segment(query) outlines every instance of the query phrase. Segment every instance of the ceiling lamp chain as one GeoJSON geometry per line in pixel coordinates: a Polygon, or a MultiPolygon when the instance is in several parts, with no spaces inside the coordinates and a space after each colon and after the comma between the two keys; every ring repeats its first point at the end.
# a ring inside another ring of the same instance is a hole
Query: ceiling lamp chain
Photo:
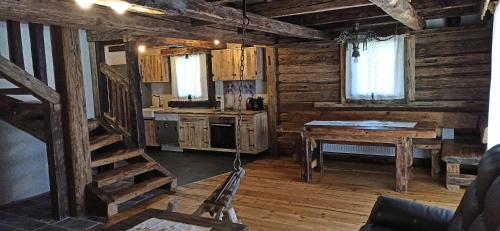
{"type": "MultiPolygon", "coordinates": [[[[371,30],[359,31],[360,25],[359,23],[355,23],[352,31],[344,31],[334,40],[339,44],[351,43],[353,48],[352,49],[352,57],[354,58],[354,62],[357,62],[360,55],[359,47],[361,43],[363,46],[363,50],[367,50],[367,43],[370,41],[385,41],[394,37],[394,36],[389,37],[384,39],[380,38],[377,33],[371,30]]],[[[397,34],[397,23],[396,28],[395,34],[397,34]]]]}
{"type": "Polygon", "coordinates": [[[247,15],[247,9],[246,0],[243,0],[242,30],[241,37],[241,46],[240,63],[239,84],[238,107],[238,119],[237,126],[236,147],[236,151],[235,158],[233,163],[233,167],[235,171],[239,171],[242,165],[241,158],[241,133],[242,111],[242,99],[243,101],[242,92],[243,82],[245,66],[245,54],[246,38],[247,28],[250,22],[250,21],[247,15]]]}

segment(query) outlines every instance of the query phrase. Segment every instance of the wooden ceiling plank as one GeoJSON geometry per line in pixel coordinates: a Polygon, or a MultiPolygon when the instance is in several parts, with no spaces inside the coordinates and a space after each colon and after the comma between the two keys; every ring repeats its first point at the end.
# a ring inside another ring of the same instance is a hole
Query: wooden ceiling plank
{"type": "MultiPolygon", "coordinates": [[[[170,12],[178,12],[178,15],[170,15],[173,16],[181,16],[224,25],[239,27],[243,24],[242,14],[241,10],[229,7],[220,6],[201,0],[177,0],[173,1],[169,0],[148,0],[146,2],[146,6],[156,8],[170,12]]],[[[327,34],[317,30],[272,19],[252,13],[248,13],[249,22],[248,29],[256,30],[279,35],[309,39],[324,40],[332,39],[327,34]]]]}
{"type": "MultiPolygon", "coordinates": [[[[2,4],[0,4],[0,19],[6,19],[63,26],[76,27],[89,30],[116,30],[126,33],[157,36],[166,36],[170,37],[207,40],[211,41],[215,38],[219,39],[223,42],[240,42],[241,36],[236,29],[232,31],[210,27],[193,27],[188,23],[171,20],[166,18],[160,19],[134,13],[128,13],[124,15],[117,15],[112,9],[105,7],[95,6],[87,10],[82,10],[72,1],[50,0],[2,0],[2,4]]],[[[249,44],[254,44],[265,45],[274,44],[274,39],[266,36],[258,36],[248,35],[249,44]]]]}
{"type": "Polygon", "coordinates": [[[291,0],[287,1],[274,1],[252,5],[248,7],[248,10],[254,13],[264,16],[272,18],[277,18],[289,16],[300,15],[323,12],[339,10],[367,6],[374,4],[367,0],[291,0]]]}
{"type": "Polygon", "coordinates": [[[408,27],[416,31],[423,30],[425,27],[425,21],[419,16],[415,10],[407,0],[369,0],[373,3],[379,7],[392,17],[408,27]]]}

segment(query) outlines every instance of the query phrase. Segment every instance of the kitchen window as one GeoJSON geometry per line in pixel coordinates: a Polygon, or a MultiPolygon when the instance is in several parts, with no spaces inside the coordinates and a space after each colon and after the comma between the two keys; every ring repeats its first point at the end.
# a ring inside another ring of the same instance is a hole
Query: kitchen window
{"type": "Polygon", "coordinates": [[[175,99],[184,100],[190,99],[195,100],[208,100],[207,79],[206,54],[190,54],[188,55],[174,56],[170,58],[172,78],[172,94],[175,99]]]}
{"type": "Polygon", "coordinates": [[[383,100],[400,100],[405,98],[405,67],[404,63],[405,49],[405,39],[403,35],[398,35],[383,41],[371,41],[366,44],[366,48],[360,43],[361,56],[356,59],[350,55],[353,49],[352,44],[348,44],[346,52],[345,95],[347,100],[368,100],[372,101],[383,100]]]}

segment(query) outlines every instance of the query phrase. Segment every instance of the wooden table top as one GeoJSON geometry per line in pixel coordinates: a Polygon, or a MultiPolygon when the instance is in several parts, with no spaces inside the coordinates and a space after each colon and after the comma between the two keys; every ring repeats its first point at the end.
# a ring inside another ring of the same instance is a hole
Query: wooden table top
{"type": "Polygon", "coordinates": [[[309,137],[320,136],[324,137],[327,135],[332,137],[336,136],[340,138],[347,135],[352,136],[367,136],[395,138],[398,137],[421,138],[436,138],[437,134],[437,124],[432,122],[420,122],[382,121],[372,120],[370,121],[312,121],[304,124],[304,128],[302,133],[304,137],[309,137]]]}
{"type": "Polygon", "coordinates": [[[151,218],[155,218],[177,222],[199,226],[206,227],[210,227],[212,231],[247,231],[248,227],[242,224],[226,223],[225,222],[212,219],[204,218],[192,215],[165,211],[153,209],[148,209],[127,219],[109,227],[102,230],[107,231],[124,231],[134,227],[139,224],[151,218]]]}

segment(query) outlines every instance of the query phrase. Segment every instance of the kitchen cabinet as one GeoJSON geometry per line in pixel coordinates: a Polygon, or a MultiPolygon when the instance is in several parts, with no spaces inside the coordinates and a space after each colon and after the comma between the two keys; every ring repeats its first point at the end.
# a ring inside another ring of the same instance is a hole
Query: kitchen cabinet
{"type": "Polygon", "coordinates": [[[262,113],[251,116],[243,116],[241,123],[241,151],[244,153],[258,153],[263,151],[268,148],[268,138],[267,113],[262,113]]]}
{"type": "Polygon", "coordinates": [[[209,148],[210,144],[209,124],[208,117],[206,116],[185,116],[181,115],[179,119],[179,143],[181,148],[190,149],[202,149],[209,148]]]}
{"type": "Polygon", "coordinates": [[[141,71],[142,81],[145,83],[169,82],[169,71],[167,59],[166,57],[159,55],[143,55],[139,57],[140,73],[141,71]]]}
{"type": "MultiPolygon", "coordinates": [[[[226,81],[239,80],[240,71],[241,55],[241,49],[226,49],[224,50],[216,50],[212,51],[212,72],[214,81],[226,81]]],[[[254,80],[263,79],[264,63],[264,52],[263,48],[249,47],[244,50],[245,57],[245,61],[244,80],[254,80]]]]}
{"type": "Polygon", "coordinates": [[[146,119],[145,121],[144,119],[145,132],[146,146],[151,147],[157,147],[161,145],[157,143],[157,141],[156,127],[154,121],[155,120],[150,119],[146,119]]]}

